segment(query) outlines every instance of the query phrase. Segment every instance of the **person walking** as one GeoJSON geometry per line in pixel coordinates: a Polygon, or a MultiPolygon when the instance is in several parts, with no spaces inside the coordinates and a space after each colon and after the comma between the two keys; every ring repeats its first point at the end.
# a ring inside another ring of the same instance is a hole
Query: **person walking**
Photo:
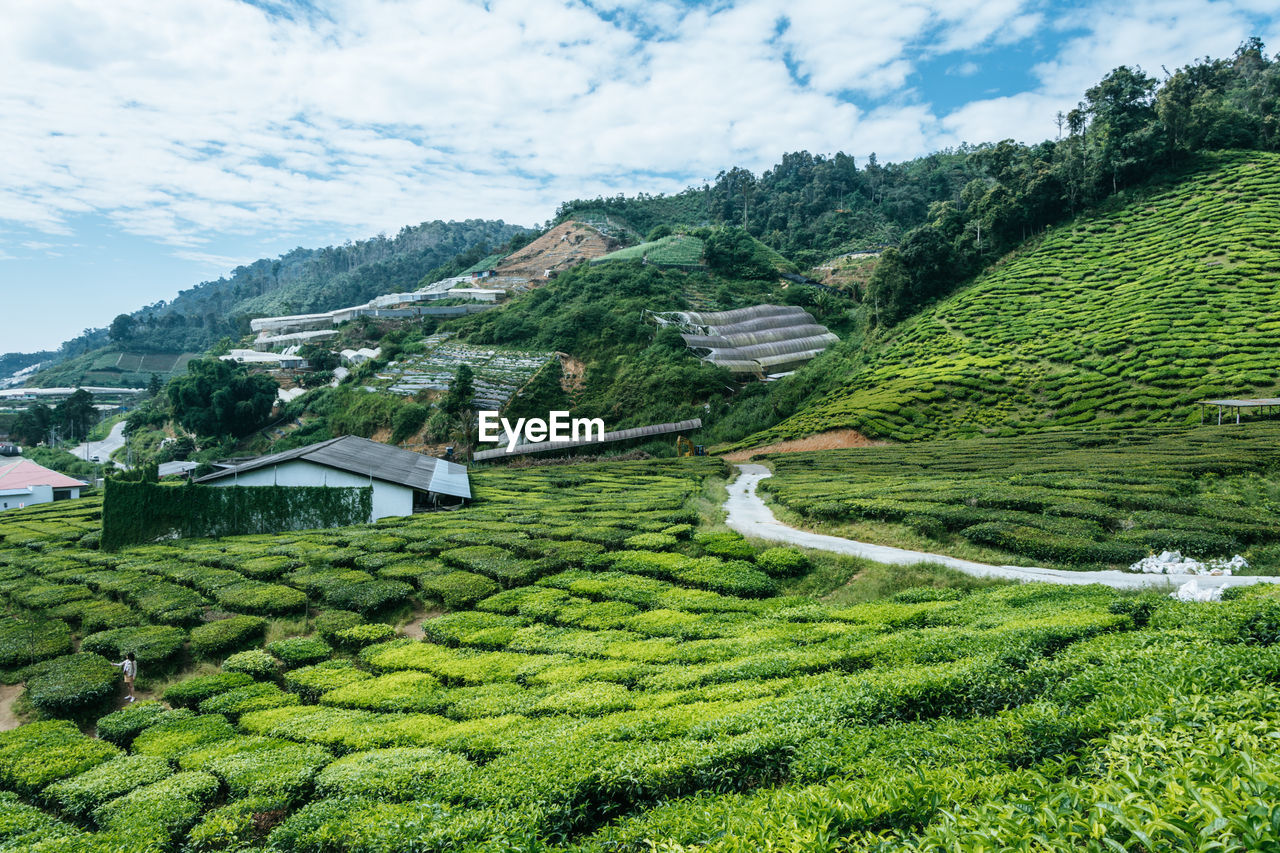
{"type": "Polygon", "coordinates": [[[121,667],[127,691],[126,702],[132,703],[136,700],[133,691],[138,668],[134,652],[128,652],[123,661],[115,664],[116,666],[121,667]]]}

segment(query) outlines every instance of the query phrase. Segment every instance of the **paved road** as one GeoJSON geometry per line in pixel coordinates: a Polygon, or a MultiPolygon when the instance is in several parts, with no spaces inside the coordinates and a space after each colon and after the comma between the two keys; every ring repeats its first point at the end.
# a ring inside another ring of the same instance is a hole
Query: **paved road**
{"type": "Polygon", "coordinates": [[[111,453],[125,445],[124,429],[126,424],[122,421],[114,425],[107,437],[103,441],[83,443],[77,446],[71,451],[73,455],[90,462],[94,455],[98,456],[103,464],[107,464],[111,453]]]}
{"type": "Polygon", "coordinates": [[[1025,581],[1040,581],[1065,584],[1085,584],[1098,583],[1117,588],[1166,587],[1179,586],[1193,579],[1203,588],[1249,585],[1261,582],[1280,583],[1280,577],[1246,576],[1168,575],[1144,574],[1119,571],[1074,571],[1035,567],[989,565],[946,556],[877,545],[795,529],[780,522],[755,491],[759,481],[772,475],[767,467],[757,464],[737,464],[741,474],[728,488],[729,496],[725,504],[728,526],[744,535],[815,549],[856,556],[892,565],[907,565],[925,562],[944,565],[978,577],[994,577],[1025,581]]]}

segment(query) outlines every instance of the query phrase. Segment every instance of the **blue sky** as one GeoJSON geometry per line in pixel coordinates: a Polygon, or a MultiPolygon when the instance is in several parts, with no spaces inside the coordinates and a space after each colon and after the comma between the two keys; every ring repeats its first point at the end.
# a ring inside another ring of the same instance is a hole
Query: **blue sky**
{"type": "Polygon", "coordinates": [[[898,160],[961,143],[1054,136],[1054,118],[1111,68],[1130,63],[1157,75],[1207,55],[1226,56],[1251,34],[1280,50],[1280,19],[1273,0],[1138,0],[1130,2],[1056,3],[1033,0],[904,0],[892,3],[768,0],[673,2],[669,0],[257,0],[190,0],[179,5],[142,0],[43,0],[7,4],[0,33],[0,271],[0,352],[43,349],[259,257],[370,236],[430,219],[499,218],[529,226],[549,219],[561,200],[599,194],[678,191],[738,164],[760,172],[794,149],[898,160]]]}

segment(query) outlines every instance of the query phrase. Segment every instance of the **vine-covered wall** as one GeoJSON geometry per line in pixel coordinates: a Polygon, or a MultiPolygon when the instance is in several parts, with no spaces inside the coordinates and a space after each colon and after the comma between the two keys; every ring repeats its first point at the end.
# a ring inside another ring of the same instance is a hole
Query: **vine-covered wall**
{"type": "Polygon", "coordinates": [[[191,484],[173,486],[108,479],[105,484],[101,547],[108,550],[167,537],[216,537],[368,523],[372,510],[372,487],[287,486],[214,487],[191,484]]]}

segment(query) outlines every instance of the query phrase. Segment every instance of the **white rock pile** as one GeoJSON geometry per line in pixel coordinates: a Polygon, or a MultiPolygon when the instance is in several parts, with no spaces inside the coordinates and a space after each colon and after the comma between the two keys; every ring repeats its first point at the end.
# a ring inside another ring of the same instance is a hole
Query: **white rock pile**
{"type": "Polygon", "coordinates": [[[1220,560],[1198,561],[1190,557],[1185,557],[1178,551],[1165,551],[1157,555],[1151,555],[1130,565],[1129,570],[1135,572],[1161,574],[1179,574],[1229,576],[1235,572],[1248,567],[1248,562],[1238,553],[1229,560],[1220,560]]]}
{"type": "Polygon", "coordinates": [[[1221,600],[1223,587],[1209,587],[1201,588],[1196,579],[1192,578],[1173,592],[1169,596],[1181,601],[1196,602],[1208,602],[1221,600]]]}

